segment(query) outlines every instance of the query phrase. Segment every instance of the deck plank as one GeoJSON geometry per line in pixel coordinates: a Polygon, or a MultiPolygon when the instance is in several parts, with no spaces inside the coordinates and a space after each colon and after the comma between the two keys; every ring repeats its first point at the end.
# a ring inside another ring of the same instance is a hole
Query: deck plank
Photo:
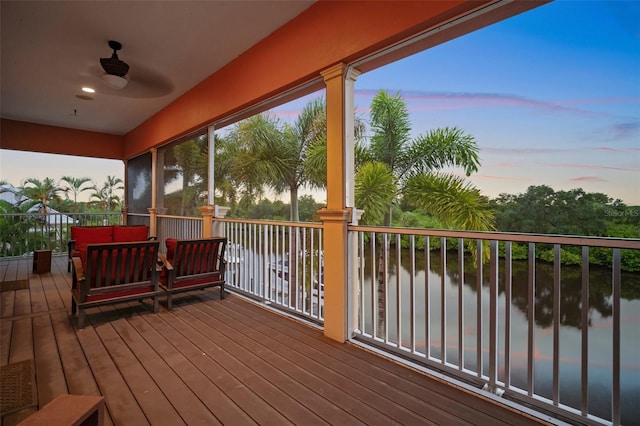
{"type": "Polygon", "coordinates": [[[96,332],[107,349],[121,376],[136,399],[146,418],[152,425],[161,424],[169,424],[174,425],[185,424],[171,403],[165,396],[137,358],[114,328],[127,320],[121,318],[106,324],[102,324],[96,327],[96,332]]]}
{"type": "Polygon", "coordinates": [[[101,395],[106,395],[106,405],[115,425],[134,424],[139,425],[150,424],[143,413],[130,389],[114,363],[108,350],[102,343],[96,331],[91,327],[86,327],[77,333],[81,347],[84,352],[99,388],[101,395]]]}
{"type": "Polygon", "coordinates": [[[44,406],[52,400],[58,395],[67,393],[67,386],[66,381],[59,356],[55,356],[58,350],[53,328],[49,315],[40,315],[33,318],[33,323],[35,362],[37,381],[38,402],[40,407],[44,406]]]}
{"type": "MultiPolygon", "coordinates": [[[[69,320],[68,314],[63,312],[56,312],[51,315],[52,323],[57,343],[58,351],[58,355],[61,361],[66,380],[69,393],[79,395],[92,395],[101,396],[100,392],[84,353],[80,348],[80,344],[75,332],[69,320]]],[[[114,425],[109,414],[108,407],[106,407],[105,414],[105,426],[114,425]]]]}
{"type": "MultiPolygon", "coordinates": [[[[194,425],[198,424],[207,425],[221,424],[211,412],[191,391],[180,376],[176,374],[173,370],[143,338],[139,333],[129,322],[123,320],[113,321],[113,327],[147,373],[157,386],[167,400],[165,404],[175,410],[180,418],[188,425],[194,425]]],[[[171,418],[166,416],[165,420],[171,418]]],[[[159,401],[153,403],[163,403],[159,401]]],[[[151,415],[146,416],[151,419],[151,415]]]]}
{"type": "MultiPolygon", "coordinates": [[[[315,349],[308,344],[318,341],[320,336],[316,335],[307,341],[299,340],[295,337],[269,326],[264,326],[264,317],[257,317],[239,307],[227,305],[209,309],[213,321],[222,321],[224,317],[236,326],[243,324],[243,333],[256,339],[260,339],[261,343],[275,352],[282,354],[287,360],[295,365],[299,365],[349,394],[355,399],[354,403],[356,407],[366,406],[376,410],[377,419],[372,423],[394,421],[406,424],[413,424],[417,422],[427,424],[423,416],[427,413],[429,419],[433,420],[432,424],[437,424],[437,421],[450,419],[450,414],[437,408],[431,408],[428,413],[422,412],[420,416],[421,401],[369,374],[361,374],[357,371],[344,366],[340,361],[331,362],[331,354],[325,351],[315,349]],[[407,399],[414,399],[413,404],[404,407],[397,402],[407,399]]],[[[208,308],[204,304],[196,306],[199,310],[208,308]]]]}
{"type": "Polygon", "coordinates": [[[15,291],[5,291],[0,293],[0,318],[6,318],[14,316],[15,306],[15,291]]]}
{"type": "Polygon", "coordinates": [[[11,338],[11,344],[9,356],[9,363],[11,363],[33,359],[34,357],[33,343],[32,320],[30,317],[17,319],[12,321],[13,323],[11,338]]]}
{"type": "Polygon", "coordinates": [[[20,290],[15,290],[15,297],[14,314],[15,316],[31,314],[33,310],[32,303],[32,294],[30,289],[24,289],[20,290]]]}
{"type": "Polygon", "coordinates": [[[256,332],[242,322],[243,318],[223,303],[219,307],[197,303],[185,308],[186,312],[192,313],[194,317],[211,318],[205,322],[220,322],[217,328],[247,349],[259,355],[275,369],[278,369],[303,385],[311,389],[338,407],[370,425],[385,425],[395,421],[407,424],[424,423],[424,418],[416,415],[410,411],[393,404],[388,404],[386,399],[378,397],[364,387],[359,385],[346,376],[336,373],[317,360],[323,360],[326,353],[317,353],[315,359],[301,355],[298,351],[302,345],[283,334],[275,335],[268,329],[263,332],[256,332]],[[373,404],[362,403],[373,397],[373,404]],[[234,323],[233,328],[226,326],[225,323],[234,323]],[[285,365],[285,370],[279,367],[285,365]]]}
{"type": "MultiPolygon", "coordinates": [[[[321,359],[337,374],[349,377],[349,381],[354,381],[362,384],[379,395],[394,400],[394,404],[401,404],[419,414],[439,422],[447,422],[451,420],[452,413],[472,423],[477,422],[481,424],[495,419],[495,415],[484,411],[486,406],[475,396],[459,390],[455,400],[465,399],[469,402],[462,407],[457,407],[457,403],[452,402],[451,396],[443,393],[447,386],[434,380],[424,381],[424,375],[385,361],[378,356],[347,345],[341,345],[328,339],[322,340],[313,335],[316,331],[299,327],[291,328],[287,319],[269,322],[269,326],[265,326],[265,320],[271,313],[245,309],[241,303],[236,306],[219,308],[234,321],[245,322],[256,329],[258,333],[268,333],[272,338],[279,340],[274,333],[291,334],[293,342],[307,343],[309,346],[297,344],[291,345],[286,353],[290,351],[307,350],[307,355],[312,359],[321,359]],[[341,350],[328,352],[328,348],[336,348],[341,350]],[[421,395],[420,401],[412,396],[421,395]],[[423,403],[429,401],[429,406],[423,403]]],[[[506,412],[500,412],[502,417],[498,421],[517,425],[520,415],[506,412]]],[[[376,401],[366,398],[371,403],[376,401]]]]}
{"type": "MultiPolygon", "coordinates": [[[[33,313],[48,312],[48,306],[46,298],[45,293],[40,276],[36,274],[32,274],[29,279],[29,291],[31,299],[31,312],[33,313]]],[[[25,290],[19,290],[22,291],[27,291],[25,290]]]]}
{"type": "MultiPolygon", "coordinates": [[[[244,363],[245,367],[269,382],[273,386],[285,393],[315,413],[320,414],[323,419],[332,424],[367,424],[352,415],[342,407],[326,399],[327,394],[317,393],[321,389],[310,389],[290,375],[295,371],[299,371],[296,365],[284,363],[280,355],[269,353],[258,345],[251,344],[239,334],[232,339],[221,331],[225,324],[218,324],[214,327],[198,316],[191,315],[191,306],[187,305],[176,315],[188,323],[200,322],[199,330],[209,341],[221,347],[239,361],[244,363]],[[275,366],[280,363],[285,364],[286,373],[275,366]],[[266,360],[273,358],[277,359],[272,364],[266,360]]],[[[311,380],[307,375],[306,379],[311,380]]],[[[314,383],[319,387],[319,383],[314,383]]]]}
{"type": "Polygon", "coordinates": [[[212,341],[208,335],[209,329],[205,334],[206,325],[200,321],[188,322],[191,317],[186,317],[177,310],[172,312],[175,319],[172,323],[173,327],[191,342],[197,343],[197,347],[200,353],[210,357],[220,366],[230,372],[246,386],[251,389],[294,424],[326,424],[325,420],[314,411],[303,404],[298,403],[296,399],[279,387],[274,386],[272,381],[268,380],[252,368],[253,362],[260,362],[260,359],[250,356],[245,359],[244,355],[239,358],[233,353],[229,351],[227,344],[234,345],[226,340],[222,341],[212,341]]]}
{"type": "Polygon", "coordinates": [[[41,274],[40,278],[43,288],[48,310],[50,311],[57,310],[65,309],[65,305],[55,285],[54,280],[51,274],[41,274]]]}

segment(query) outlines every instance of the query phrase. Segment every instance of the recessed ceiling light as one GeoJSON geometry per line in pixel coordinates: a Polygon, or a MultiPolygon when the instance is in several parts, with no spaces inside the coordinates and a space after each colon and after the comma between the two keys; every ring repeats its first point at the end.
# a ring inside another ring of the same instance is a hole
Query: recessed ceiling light
{"type": "Polygon", "coordinates": [[[95,93],[95,90],[93,88],[87,87],[83,87],[82,90],[83,91],[87,93],[95,93]]]}

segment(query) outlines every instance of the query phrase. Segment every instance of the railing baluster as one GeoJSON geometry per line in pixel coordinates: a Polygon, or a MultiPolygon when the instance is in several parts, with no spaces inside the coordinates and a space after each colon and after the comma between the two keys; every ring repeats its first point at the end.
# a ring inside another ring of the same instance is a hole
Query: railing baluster
{"type": "Polygon", "coordinates": [[[504,282],[505,290],[505,332],[504,330],[505,339],[504,346],[505,344],[504,367],[504,381],[506,390],[510,387],[511,381],[511,315],[512,293],[512,244],[510,240],[505,243],[505,278],[504,282]]]}
{"type": "Polygon", "coordinates": [[[556,407],[559,403],[559,369],[560,347],[559,334],[560,336],[560,320],[561,316],[560,307],[561,285],[561,264],[560,245],[555,243],[554,247],[553,298],[553,374],[552,393],[553,403],[556,407]]]}
{"type": "Polygon", "coordinates": [[[440,324],[441,328],[440,333],[441,343],[440,345],[441,349],[440,360],[442,364],[446,364],[446,348],[447,344],[446,321],[446,268],[447,246],[446,237],[441,237],[441,260],[440,264],[441,274],[441,281],[440,285],[441,293],[441,298],[440,302],[441,306],[441,319],[440,324]]]}
{"type": "Polygon", "coordinates": [[[374,339],[378,337],[378,316],[377,307],[378,281],[376,278],[377,274],[376,261],[376,233],[371,231],[370,245],[371,243],[371,304],[372,326],[372,336],[374,339]]]}
{"type": "Polygon", "coordinates": [[[589,303],[589,247],[583,245],[582,249],[581,296],[581,412],[583,416],[588,416],[588,411],[588,345],[589,303]]]}
{"type": "Polygon", "coordinates": [[[497,393],[498,357],[499,346],[498,343],[498,315],[499,311],[498,306],[498,242],[495,240],[490,240],[490,260],[489,299],[490,308],[489,325],[489,387],[492,392],[497,393]]]}
{"type": "Polygon", "coordinates": [[[617,248],[613,248],[612,276],[612,288],[613,338],[612,353],[613,357],[612,370],[612,420],[614,425],[621,425],[620,386],[620,379],[621,357],[620,350],[621,340],[621,334],[620,330],[621,324],[621,250],[617,248]]]}
{"type": "Polygon", "coordinates": [[[388,281],[389,271],[389,239],[388,241],[389,234],[385,232],[383,235],[383,264],[379,266],[383,272],[382,283],[384,298],[382,305],[384,321],[384,339],[385,343],[389,343],[389,285],[388,281]]]}
{"type": "Polygon", "coordinates": [[[402,311],[401,298],[402,294],[401,287],[401,271],[402,267],[401,258],[401,245],[400,234],[396,234],[396,239],[395,243],[396,249],[396,295],[396,336],[397,344],[398,348],[402,347],[402,326],[401,322],[402,318],[402,311]]]}
{"type": "Polygon", "coordinates": [[[464,238],[459,238],[458,241],[458,315],[458,368],[461,372],[464,368],[464,323],[465,319],[464,314],[464,243],[464,238]]]}
{"type": "Polygon", "coordinates": [[[415,278],[416,274],[415,255],[415,236],[410,234],[409,239],[410,268],[409,283],[409,297],[410,303],[409,307],[410,329],[410,337],[411,353],[416,353],[416,327],[417,329],[416,320],[416,299],[415,278]]]}
{"type": "Polygon", "coordinates": [[[431,340],[430,333],[431,324],[430,305],[430,270],[431,266],[430,247],[430,237],[425,235],[425,255],[425,284],[424,282],[425,290],[425,358],[428,359],[431,357],[431,351],[430,344],[431,340]]]}
{"type": "Polygon", "coordinates": [[[482,258],[483,260],[483,248],[482,241],[478,240],[476,243],[477,256],[476,265],[477,270],[476,285],[476,363],[477,375],[480,379],[483,375],[483,314],[482,303],[483,265],[482,258]]]}
{"type": "Polygon", "coordinates": [[[528,327],[527,340],[528,344],[527,351],[527,391],[529,396],[534,395],[534,347],[535,343],[534,339],[535,333],[535,266],[535,243],[529,243],[528,248],[528,303],[527,307],[528,319],[528,327]]]}

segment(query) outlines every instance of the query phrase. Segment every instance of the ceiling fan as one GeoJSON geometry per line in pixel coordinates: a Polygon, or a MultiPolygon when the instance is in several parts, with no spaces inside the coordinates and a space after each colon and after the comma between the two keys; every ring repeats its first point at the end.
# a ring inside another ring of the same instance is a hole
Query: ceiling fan
{"type": "Polygon", "coordinates": [[[122,45],[119,41],[109,40],[108,45],[113,52],[110,57],[100,57],[100,67],[95,61],[89,70],[90,74],[101,80],[109,90],[105,93],[112,96],[131,98],[153,98],[167,95],[172,91],[174,87],[170,80],[166,76],[145,64],[145,61],[133,59],[128,63],[123,61],[118,56],[118,51],[122,50],[122,45]]]}
{"type": "Polygon", "coordinates": [[[109,47],[114,50],[112,56],[108,58],[100,58],[100,63],[105,73],[102,77],[104,83],[109,87],[115,89],[123,89],[128,83],[126,76],[129,70],[129,65],[118,58],[117,51],[122,49],[121,43],[111,40],[108,43],[109,47]]]}

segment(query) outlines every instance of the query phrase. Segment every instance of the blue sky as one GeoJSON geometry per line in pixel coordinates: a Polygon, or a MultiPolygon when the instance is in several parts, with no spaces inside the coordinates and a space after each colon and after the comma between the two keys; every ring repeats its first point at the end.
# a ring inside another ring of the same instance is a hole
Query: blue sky
{"type": "Polygon", "coordinates": [[[358,105],[369,106],[372,94],[379,88],[401,93],[407,102],[415,135],[436,127],[457,126],[474,136],[480,148],[482,168],[469,179],[487,195],[494,197],[503,192],[522,193],[531,185],[547,184],[557,190],[581,187],[588,192],[602,192],[631,204],[640,204],[640,1],[557,1],[361,76],[356,84],[358,105]]]}
{"type": "MultiPolygon", "coordinates": [[[[402,94],[410,113],[413,137],[437,127],[457,127],[474,136],[480,149],[481,169],[468,179],[485,194],[493,198],[502,193],[524,193],[530,185],[548,185],[559,191],[581,187],[588,192],[601,192],[632,205],[640,205],[640,1],[564,1],[560,0],[362,75],[356,81],[356,103],[360,117],[367,119],[371,100],[379,89],[402,94]]],[[[300,103],[279,109],[282,119],[290,120],[300,103]]]]}
{"type": "MultiPolygon", "coordinates": [[[[480,148],[481,166],[479,172],[469,177],[470,181],[486,195],[494,197],[501,193],[524,193],[530,185],[548,185],[559,191],[580,187],[589,192],[601,192],[632,205],[640,205],[640,0],[624,1],[584,1],[560,0],[362,75],[356,81],[356,104],[361,117],[366,120],[371,99],[379,89],[402,93],[409,109],[414,137],[436,127],[455,126],[474,136],[480,148]]],[[[123,167],[120,161],[80,160],[70,157],[54,161],[47,155],[45,161],[33,161],[35,155],[4,150],[0,152],[0,177],[17,185],[27,176],[58,178],[72,171],[75,177],[90,176],[101,184],[108,174],[123,176],[123,167]]],[[[310,98],[306,97],[275,109],[277,114],[286,121],[310,98]]]]}

